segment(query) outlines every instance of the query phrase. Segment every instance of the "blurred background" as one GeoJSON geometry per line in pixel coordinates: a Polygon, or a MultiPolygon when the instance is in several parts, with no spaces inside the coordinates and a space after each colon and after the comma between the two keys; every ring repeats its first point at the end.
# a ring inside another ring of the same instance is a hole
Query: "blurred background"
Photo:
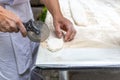
{"type": "Polygon", "coordinates": [[[31,4],[34,15],[34,19],[36,20],[40,20],[44,22],[45,20],[46,15],[47,11],[46,7],[39,1],[41,0],[31,0],[31,4]]]}

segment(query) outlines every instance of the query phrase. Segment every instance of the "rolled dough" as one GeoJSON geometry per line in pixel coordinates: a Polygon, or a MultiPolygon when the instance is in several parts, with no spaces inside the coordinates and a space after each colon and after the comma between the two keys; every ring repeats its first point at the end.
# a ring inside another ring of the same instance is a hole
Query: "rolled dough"
{"type": "Polygon", "coordinates": [[[63,43],[64,45],[63,39],[54,38],[50,38],[49,40],[48,38],[47,45],[48,50],[52,51],[53,52],[57,51],[63,48],[63,43]]]}

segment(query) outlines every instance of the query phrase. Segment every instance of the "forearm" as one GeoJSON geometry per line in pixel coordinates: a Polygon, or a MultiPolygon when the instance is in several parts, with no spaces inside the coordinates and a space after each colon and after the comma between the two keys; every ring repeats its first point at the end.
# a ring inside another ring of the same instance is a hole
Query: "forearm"
{"type": "Polygon", "coordinates": [[[42,0],[42,1],[46,7],[47,7],[51,14],[52,14],[53,18],[58,18],[59,16],[59,18],[64,16],[61,14],[63,13],[61,13],[59,4],[58,0],[42,0]]]}
{"type": "Polygon", "coordinates": [[[65,41],[69,41],[73,40],[76,33],[76,31],[73,26],[71,22],[67,19],[64,17],[63,16],[61,12],[58,0],[41,0],[45,5],[48,9],[52,15],[53,17],[53,22],[55,29],[56,34],[58,38],[61,38],[63,35],[62,31],[63,29],[66,33],[64,39],[65,41]]]}

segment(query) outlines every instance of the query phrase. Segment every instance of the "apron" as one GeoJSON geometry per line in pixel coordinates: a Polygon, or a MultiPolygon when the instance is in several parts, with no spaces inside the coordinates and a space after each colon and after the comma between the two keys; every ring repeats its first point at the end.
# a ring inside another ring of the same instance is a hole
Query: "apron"
{"type": "MultiPolygon", "coordinates": [[[[35,47],[37,44],[30,41],[27,37],[23,38],[20,32],[16,33],[8,33],[0,32],[0,66],[4,66],[0,68],[4,68],[5,66],[12,65],[14,66],[14,64],[10,64],[6,65],[5,62],[11,62],[15,61],[17,69],[19,74],[22,74],[27,71],[27,70],[32,64],[33,55],[33,51],[35,47]]],[[[9,10],[13,12],[18,16],[20,17],[23,22],[25,22],[29,20],[29,19],[33,19],[33,16],[30,5],[29,0],[0,0],[0,5],[9,10]]]]}

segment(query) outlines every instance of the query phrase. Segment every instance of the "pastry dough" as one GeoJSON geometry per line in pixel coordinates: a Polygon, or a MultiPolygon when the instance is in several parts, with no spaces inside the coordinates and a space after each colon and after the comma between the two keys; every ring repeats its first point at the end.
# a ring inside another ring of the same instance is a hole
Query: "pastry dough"
{"type": "Polygon", "coordinates": [[[63,42],[64,44],[63,39],[53,38],[49,39],[48,38],[47,45],[48,50],[49,50],[53,52],[57,51],[63,48],[63,42]]]}

